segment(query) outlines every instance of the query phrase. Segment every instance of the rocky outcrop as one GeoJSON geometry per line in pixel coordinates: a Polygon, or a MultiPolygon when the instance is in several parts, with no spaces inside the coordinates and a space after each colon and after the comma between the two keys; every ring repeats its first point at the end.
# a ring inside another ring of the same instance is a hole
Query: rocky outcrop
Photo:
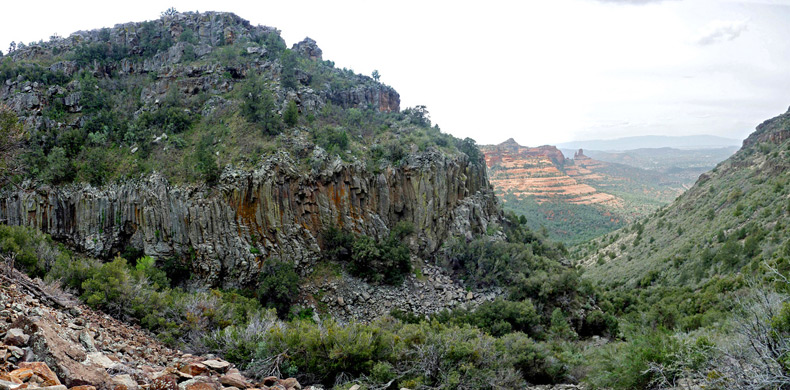
{"type": "Polygon", "coordinates": [[[413,252],[428,257],[450,236],[467,236],[484,233],[489,223],[498,220],[500,214],[483,165],[470,163],[465,154],[449,155],[430,149],[424,153],[412,155],[398,167],[389,166],[377,173],[368,172],[362,163],[343,163],[339,160],[327,160],[324,170],[303,173],[286,153],[281,153],[266,160],[259,169],[248,173],[226,169],[220,186],[212,190],[198,186],[179,187],[171,185],[159,175],[98,189],[90,186],[38,187],[32,185],[3,195],[0,204],[0,220],[11,225],[33,226],[94,256],[109,257],[129,246],[144,250],[146,254],[160,258],[179,256],[190,259],[189,266],[201,282],[229,287],[247,285],[255,281],[264,259],[275,256],[295,262],[306,273],[320,251],[322,231],[331,226],[381,238],[399,221],[411,221],[418,232],[410,239],[413,252]]]}
{"type": "Polygon", "coordinates": [[[342,107],[347,108],[357,107],[362,108],[366,108],[370,106],[382,112],[399,112],[400,98],[398,93],[392,88],[384,85],[375,84],[373,85],[365,85],[346,90],[334,91],[330,92],[328,97],[331,102],[342,107]]]}
{"type": "Polygon", "coordinates": [[[301,55],[312,60],[322,60],[322,51],[317,45],[316,41],[308,37],[307,37],[302,41],[293,45],[292,49],[301,55]]]}
{"type": "Polygon", "coordinates": [[[749,135],[750,136],[743,141],[743,149],[747,148],[753,145],[764,143],[780,144],[790,137],[790,109],[785,113],[765,121],[756,127],[756,131],[749,135]]]}

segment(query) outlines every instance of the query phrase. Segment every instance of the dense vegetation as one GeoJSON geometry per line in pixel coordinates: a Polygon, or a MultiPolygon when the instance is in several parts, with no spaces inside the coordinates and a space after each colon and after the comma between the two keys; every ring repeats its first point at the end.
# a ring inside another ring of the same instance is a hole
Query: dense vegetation
{"type": "MultiPolygon", "coordinates": [[[[330,385],[352,380],[371,385],[395,383],[402,387],[415,388],[421,386],[489,388],[493,386],[523,387],[525,383],[556,383],[576,380],[583,363],[584,344],[576,344],[595,335],[617,337],[618,321],[600,307],[612,307],[599,299],[597,290],[580,279],[576,271],[560,265],[555,259],[565,248],[546,244],[511,216],[504,241],[481,238],[471,242],[458,241],[449,246],[445,260],[471,286],[514,284],[505,298],[487,303],[476,309],[440,313],[426,321],[401,312],[369,323],[338,324],[328,317],[316,323],[311,310],[292,305],[300,281],[291,264],[268,258],[257,290],[222,291],[186,290],[175,277],[184,275],[180,259],[153,259],[131,249],[108,263],[79,256],[39,232],[28,228],[0,226],[0,252],[15,257],[17,266],[32,275],[63,285],[91,306],[151,330],[165,343],[197,352],[216,352],[260,378],[276,371],[295,376],[307,382],[330,385]]],[[[409,232],[409,226],[398,226],[389,238],[378,242],[336,231],[328,234],[348,246],[327,254],[326,261],[345,263],[350,272],[357,273],[357,251],[368,253],[378,246],[383,251],[399,251],[399,237],[409,232]]],[[[385,268],[371,268],[385,273],[375,276],[370,270],[359,275],[375,282],[397,282],[385,268]]]]}
{"type": "Polygon", "coordinates": [[[511,194],[506,194],[502,197],[506,200],[502,208],[525,218],[530,229],[543,231],[547,237],[555,241],[562,242],[568,245],[575,245],[603,235],[624,226],[625,222],[624,217],[615,214],[605,206],[581,204],[575,204],[559,201],[552,201],[540,203],[529,197],[519,198],[511,194]]]}

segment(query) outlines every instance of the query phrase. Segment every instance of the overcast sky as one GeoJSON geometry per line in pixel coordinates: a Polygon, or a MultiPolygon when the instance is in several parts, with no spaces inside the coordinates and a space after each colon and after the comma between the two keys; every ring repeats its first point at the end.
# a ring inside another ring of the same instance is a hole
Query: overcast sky
{"type": "Polygon", "coordinates": [[[316,40],[325,58],[364,75],[379,69],[381,81],[394,87],[401,95],[401,108],[426,104],[434,122],[454,136],[475,138],[479,144],[500,143],[511,136],[524,145],[551,144],[574,140],[653,134],[673,135],[710,134],[743,139],[762,121],[786,111],[790,101],[790,1],[665,0],[423,1],[329,1],[324,0],[232,2],[191,0],[113,2],[109,1],[15,1],[4,4],[0,29],[0,50],[7,52],[9,41],[37,42],[56,33],[66,37],[74,31],[110,27],[118,23],[156,19],[170,5],[180,11],[231,11],[255,24],[278,27],[289,46],[307,36],[316,40]]]}

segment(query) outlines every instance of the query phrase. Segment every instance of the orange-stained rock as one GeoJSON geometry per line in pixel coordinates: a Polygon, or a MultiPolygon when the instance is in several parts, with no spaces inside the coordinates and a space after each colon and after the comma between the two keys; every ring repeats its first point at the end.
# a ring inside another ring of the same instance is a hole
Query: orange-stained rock
{"type": "Polygon", "coordinates": [[[26,368],[32,370],[34,374],[42,379],[42,384],[45,386],[50,386],[61,385],[60,381],[53,371],[49,367],[46,363],[40,362],[23,362],[19,364],[20,369],[24,369],[26,368]]]}
{"type": "Polygon", "coordinates": [[[13,382],[18,383],[22,383],[29,380],[34,374],[33,370],[29,369],[24,369],[20,368],[13,371],[9,374],[9,376],[13,382]]]}
{"type": "Polygon", "coordinates": [[[2,380],[18,384],[20,384],[24,382],[17,378],[10,375],[10,373],[0,373],[0,380],[2,380]]]}

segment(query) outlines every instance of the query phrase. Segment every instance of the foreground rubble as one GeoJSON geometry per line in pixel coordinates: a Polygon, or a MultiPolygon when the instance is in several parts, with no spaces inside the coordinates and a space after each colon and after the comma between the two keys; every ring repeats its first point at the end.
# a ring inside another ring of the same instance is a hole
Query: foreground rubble
{"type": "Polygon", "coordinates": [[[38,283],[15,271],[4,270],[0,275],[0,390],[35,389],[58,390],[136,390],[140,389],[161,390],[232,390],[255,389],[301,390],[302,386],[293,378],[284,379],[269,377],[260,382],[247,378],[230,363],[213,356],[194,356],[166,347],[139,327],[129,325],[82,305],[75,304],[73,300],[55,299],[45,293],[38,283]]]}

